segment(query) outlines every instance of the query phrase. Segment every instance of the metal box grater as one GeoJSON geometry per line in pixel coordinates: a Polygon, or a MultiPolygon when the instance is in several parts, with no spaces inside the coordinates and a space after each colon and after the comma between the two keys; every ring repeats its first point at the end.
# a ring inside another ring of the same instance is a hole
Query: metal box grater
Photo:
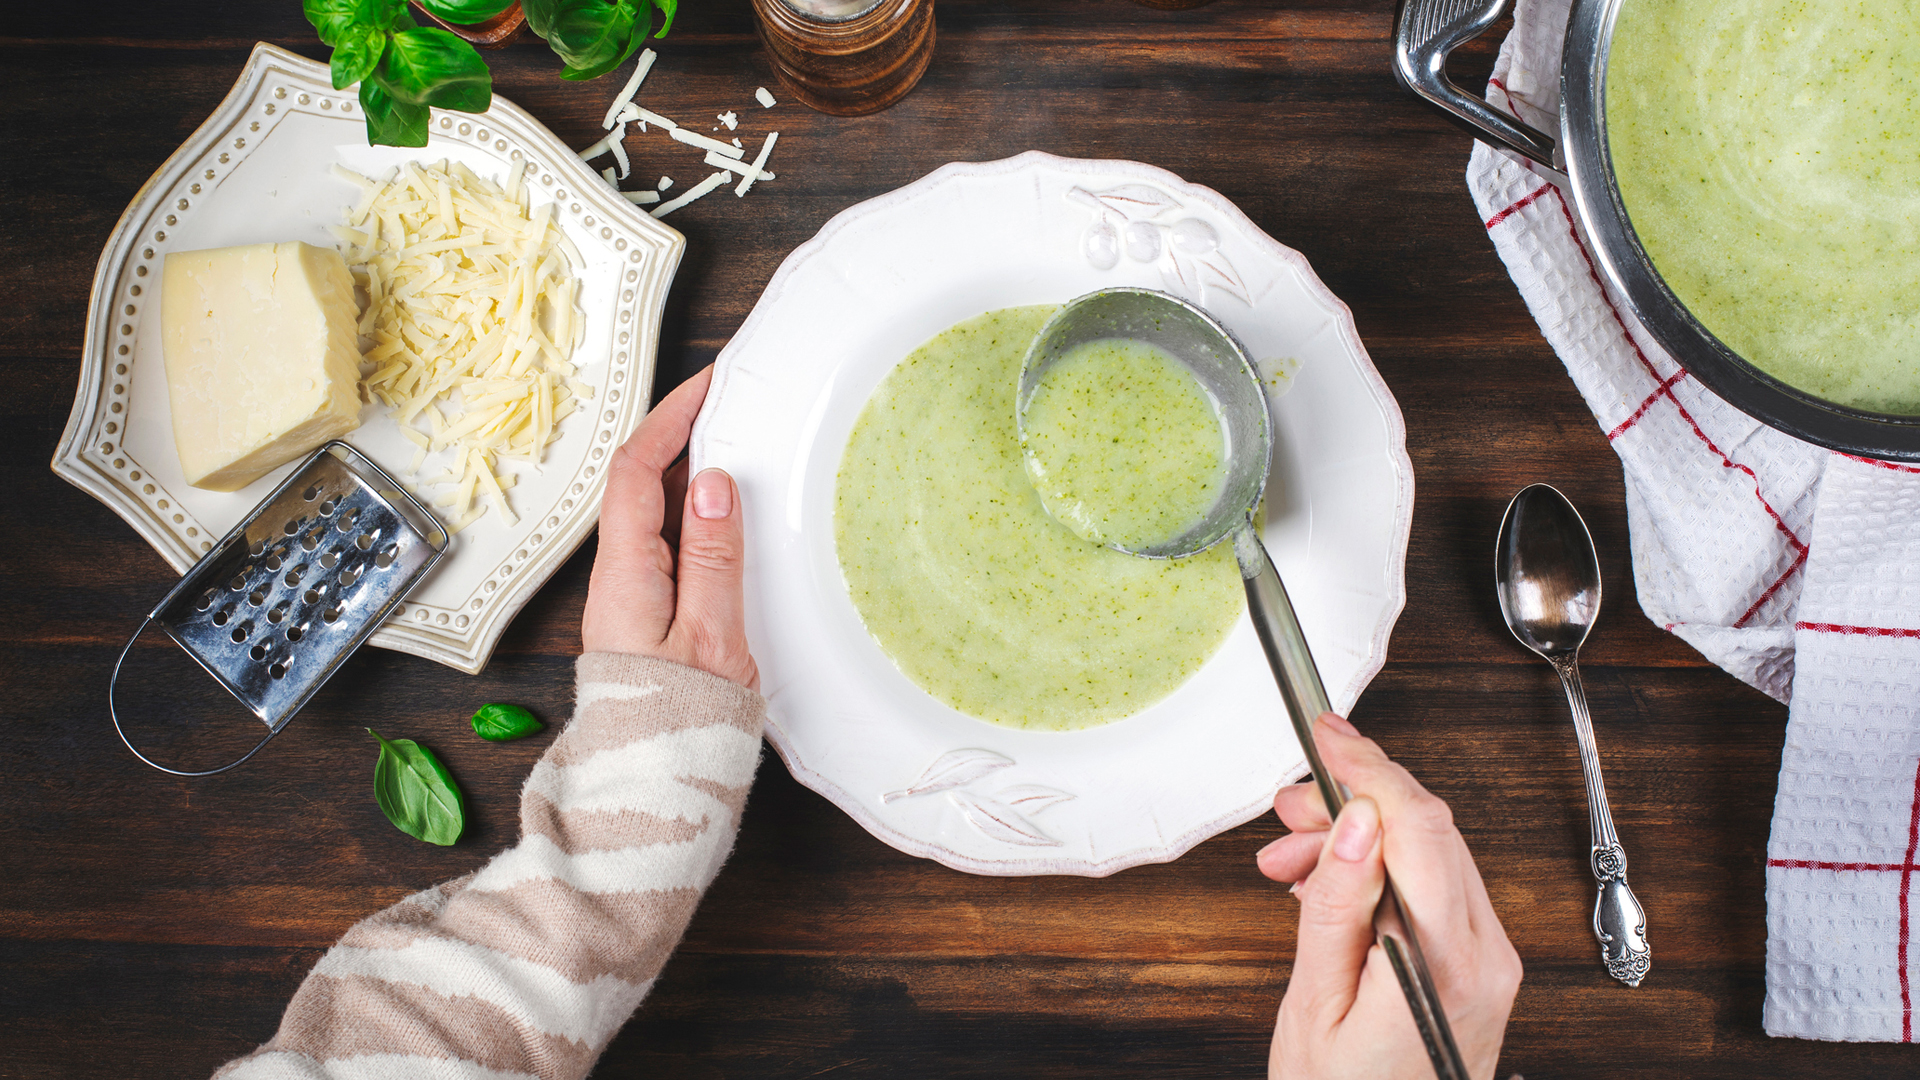
{"type": "Polygon", "coordinates": [[[333,441],[320,448],[202,558],[150,613],[119,656],[109,688],[109,712],[120,738],[141,761],[174,775],[203,776],[225,771],[246,761],[281,730],[448,550],[450,538],[431,512],[377,465],[344,442],[333,441]],[[268,733],[247,755],[216,769],[189,772],[159,764],[135,749],[122,730],[113,693],[128,652],[150,624],[156,623],[266,725],[268,733]]]}

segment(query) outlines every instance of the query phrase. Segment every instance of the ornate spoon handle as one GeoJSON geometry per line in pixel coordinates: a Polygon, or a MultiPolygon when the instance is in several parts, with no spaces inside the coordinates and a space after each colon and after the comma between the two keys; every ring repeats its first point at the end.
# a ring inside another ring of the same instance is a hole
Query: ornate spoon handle
{"type": "Polygon", "coordinates": [[[1588,797],[1592,843],[1589,862],[1599,887],[1592,923],[1609,973],[1624,984],[1637,987],[1650,969],[1650,950],[1645,937],[1645,913],[1627,883],[1627,858],[1617,837],[1608,806],[1593,729],[1575,657],[1549,658],[1562,682],[1571,706],[1588,797]]]}

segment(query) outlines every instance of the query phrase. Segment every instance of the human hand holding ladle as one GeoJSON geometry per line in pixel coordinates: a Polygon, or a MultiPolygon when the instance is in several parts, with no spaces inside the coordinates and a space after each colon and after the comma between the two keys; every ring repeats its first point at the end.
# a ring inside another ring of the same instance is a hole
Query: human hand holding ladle
{"type": "MultiPolygon", "coordinates": [[[[1267,480],[1272,443],[1266,400],[1251,361],[1229,332],[1208,314],[1176,297],[1148,290],[1119,288],[1098,291],[1066,304],[1043,328],[1024,359],[1017,399],[1017,425],[1034,475],[1027,425],[1028,408],[1049,368],[1077,346],[1110,338],[1143,342],[1164,351],[1188,370],[1211,399],[1223,437],[1224,477],[1211,509],[1199,520],[1172,537],[1127,538],[1093,537],[1048,505],[1063,525],[1126,553],[1149,558],[1178,558],[1196,554],[1231,536],[1248,598],[1249,611],[1329,817],[1337,817],[1351,793],[1326,770],[1315,741],[1313,723],[1332,708],[1283,584],[1260,539],[1255,522],[1267,480]]],[[[1378,942],[1411,1009],[1419,1036],[1439,1080],[1470,1080],[1410,919],[1405,900],[1389,877],[1373,919],[1378,942]]]]}

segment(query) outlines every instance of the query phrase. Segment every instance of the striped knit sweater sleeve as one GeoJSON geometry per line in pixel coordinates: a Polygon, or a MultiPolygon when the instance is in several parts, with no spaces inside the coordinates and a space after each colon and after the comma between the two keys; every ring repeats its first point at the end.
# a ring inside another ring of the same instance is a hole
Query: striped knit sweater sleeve
{"type": "Polygon", "coordinates": [[[583,1077],[647,993],[731,848],[757,761],[765,704],[758,694],[727,681],[671,662],[625,655],[587,653],[578,663],[575,716],[533,770],[522,791],[520,842],[474,873],[409,897],[353,926],[301,984],[272,1040],[216,1073],[221,1080],[371,1080],[392,1077],[462,1080],[583,1077]]]}

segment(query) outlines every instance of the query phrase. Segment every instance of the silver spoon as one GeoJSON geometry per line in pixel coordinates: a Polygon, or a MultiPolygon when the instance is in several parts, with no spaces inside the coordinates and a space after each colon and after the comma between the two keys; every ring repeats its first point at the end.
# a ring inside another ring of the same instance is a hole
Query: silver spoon
{"type": "Polygon", "coordinates": [[[1498,537],[1494,573],[1500,605],[1509,629],[1521,643],[1548,661],[1559,675],[1572,710],[1589,803],[1591,838],[1590,864],[1599,888],[1592,922],[1608,973],[1628,986],[1638,986],[1650,969],[1650,952],[1645,935],[1645,913],[1627,883],[1627,860],[1611,819],[1593,729],[1578,669],[1578,654],[1600,610],[1602,585],[1594,546],[1586,526],[1571,503],[1552,486],[1537,484],[1521,489],[1507,508],[1498,537]]]}
{"type": "MultiPolygon", "coordinates": [[[[1272,441],[1266,402],[1255,367],[1229,331],[1200,308],[1171,295],[1146,289],[1115,288],[1096,291],[1069,302],[1043,327],[1024,358],[1016,402],[1016,423],[1024,446],[1027,408],[1047,369],[1075,346],[1100,339],[1131,339],[1157,346],[1185,365],[1212,398],[1224,438],[1227,476],[1217,501],[1201,521],[1173,538],[1131,549],[1113,541],[1108,547],[1146,558],[1179,558],[1197,554],[1231,536],[1247,595],[1249,611],[1293,725],[1330,816],[1337,816],[1351,793],[1323,767],[1311,726],[1331,705],[1281,579],[1259,537],[1255,521],[1268,478],[1272,441]]],[[[1469,1080],[1397,886],[1389,878],[1374,920],[1378,941],[1395,971],[1439,1080],[1469,1080]]]]}

